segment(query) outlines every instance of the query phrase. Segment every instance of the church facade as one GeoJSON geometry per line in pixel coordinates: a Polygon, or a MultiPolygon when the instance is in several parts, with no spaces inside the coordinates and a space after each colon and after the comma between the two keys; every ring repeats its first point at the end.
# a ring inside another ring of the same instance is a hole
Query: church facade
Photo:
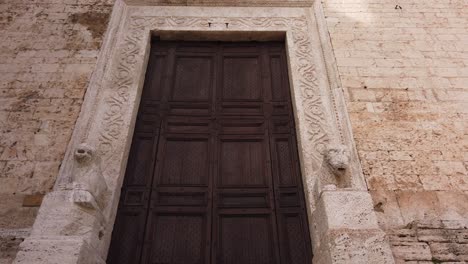
{"type": "Polygon", "coordinates": [[[2,40],[0,130],[0,195],[4,202],[0,207],[0,263],[463,263],[468,261],[468,205],[467,142],[466,135],[468,92],[468,4],[462,0],[393,2],[385,0],[321,1],[300,0],[240,1],[90,0],[82,1],[6,1],[0,4],[2,40]]]}

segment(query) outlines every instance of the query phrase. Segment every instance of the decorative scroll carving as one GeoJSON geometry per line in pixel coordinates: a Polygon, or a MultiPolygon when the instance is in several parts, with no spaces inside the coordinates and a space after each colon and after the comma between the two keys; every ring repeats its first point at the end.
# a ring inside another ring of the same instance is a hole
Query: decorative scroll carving
{"type": "Polygon", "coordinates": [[[258,29],[286,31],[292,33],[293,45],[290,50],[294,51],[295,62],[292,66],[293,70],[294,87],[300,90],[300,97],[302,101],[303,116],[298,117],[304,119],[302,123],[306,130],[307,137],[303,136],[302,142],[309,147],[304,149],[306,162],[315,161],[315,165],[321,163],[328,142],[327,123],[325,119],[323,106],[313,61],[312,44],[309,36],[306,17],[294,17],[290,18],[278,17],[233,17],[155,17],[133,16],[130,20],[127,30],[128,34],[120,45],[117,65],[114,65],[113,90],[107,101],[107,110],[104,115],[103,126],[99,140],[99,150],[105,155],[113,152],[115,143],[119,140],[122,129],[125,112],[128,108],[128,99],[129,89],[135,86],[137,75],[136,66],[138,62],[143,60],[145,34],[152,30],[162,30],[166,29],[175,30],[208,30],[209,25],[215,23],[229,23],[229,30],[239,30],[258,29]]]}
{"type": "Polygon", "coordinates": [[[99,208],[103,208],[103,198],[104,194],[107,190],[107,186],[100,167],[100,158],[96,153],[95,149],[85,144],[81,144],[75,149],[74,156],[75,160],[73,170],[73,194],[72,198],[74,202],[82,206],[98,209],[99,208]]]}

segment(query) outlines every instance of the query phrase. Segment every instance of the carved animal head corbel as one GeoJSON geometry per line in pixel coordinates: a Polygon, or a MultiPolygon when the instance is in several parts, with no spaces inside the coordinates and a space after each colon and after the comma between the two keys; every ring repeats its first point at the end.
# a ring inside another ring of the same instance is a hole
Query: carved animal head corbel
{"type": "Polygon", "coordinates": [[[95,149],[92,147],[84,143],[82,143],[75,149],[74,156],[75,160],[80,164],[86,164],[90,162],[92,160],[95,153],[95,149]]]}
{"type": "Polygon", "coordinates": [[[98,209],[104,207],[104,195],[108,188],[101,170],[101,161],[94,148],[84,143],[82,143],[76,147],[74,153],[75,165],[73,169],[73,201],[77,204],[85,207],[98,209]]]}
{"type": "Polygon", "coordinates": [[[341,175],[342,174],[348,169],[350,161],[350,155],[347,146],[340,144],[335,144],[337,145],[332,145],[328,146],[328,148],[326,152],[325,158],[328,164],[334,172],[341,175]]]}

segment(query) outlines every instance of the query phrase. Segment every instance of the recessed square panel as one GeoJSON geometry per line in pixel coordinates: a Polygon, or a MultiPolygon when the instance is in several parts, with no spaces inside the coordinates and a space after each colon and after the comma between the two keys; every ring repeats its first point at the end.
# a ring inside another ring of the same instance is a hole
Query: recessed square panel
{"type": "Polygon", "coordinates": [[[280,216],[283,228],[281,238],[283,245],[282,251],[283,257],[283,261],[289,264],[297,264],[310,263],[309,255],[310,256],[308,245],[308,236],[307,238],[308,228],[304,222],[304,221],[299,213],[280,213],[280,216]]]}
{"type": "Polygon", "coordinates": [[[261,75],[259,58],[255,57],[228,57],[223,59],[223,99],[228,100],[260,100],[262,93],[262,89],[260,79],[261,75]]]}
{"type": "Polygon", "coordinates": [[[181,57],[176,59],[176,69],[174,82],[174,86],[172,94],[172,99],[176,101],[186,101],[190,100],[195,101],[208,101],[210,93],[212,74],[212,59],[209,57],[181,57]]]}
{"type": "Polygon", "coordinates": [[[244,140],[241,139],[237,140],[230,140],[222,141],[220,155],[221,166],[219,170],[221,186],[260,186],[265,185],[266,181],[265,180],[264,170],[265,162],[263,141],[257,140],[244,140]]]}
{"type": "Polygon", "coordinates": [[[141,242],[143,238],[145,226],[140,224],[146,219],[146,210],[140,207],[141,208],[129,208],[119,209],[113,231],[113,239],[122,243],[114,243],[111,245],[107,263],[132,263],[135,259],[139,259],[140,255],[141,245],[140,240],[141,242]]]}
{"type": "Polygon", "coordinates": [[[206,184],[208,173],[208,143],[207,139],[168,139],[165,143],[162,170],[161,183],[165,185],[195,185],[206,184]]]}
{"type": "Polygon", "coordinates": [[[174,263],[195,264],[204,263],[205,255],[204,257],[206,238],[206,221],[204,215],[157,215],[153,221],[152,232],[152,238],[155,242],[148,254],[150,259],[147,263],[174,263]]]}
{"type": "Polygon", "coordinates": [[[222,215],[220,218],[220,227],[219,234],[220,248],[218,252],[218,259],[219,263],[228,264],[271,264],[275,263],[273,252],[273,238],[271,222],[269,215],[222,215]]]}

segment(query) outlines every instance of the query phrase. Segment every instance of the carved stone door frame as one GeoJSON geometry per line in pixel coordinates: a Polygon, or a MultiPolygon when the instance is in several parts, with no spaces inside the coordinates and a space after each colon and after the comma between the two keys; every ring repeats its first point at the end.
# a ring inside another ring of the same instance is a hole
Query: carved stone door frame
{"type": "Polygon", "coordinates": [[[333,55],[319,1],[311,7],[293,8],[253,7],[172,7],[128,5],[118,0],[115,5],[107,34],[76,125],[63,162],[54,190],[45,197],[31,234],[22,244],[15,263],[105,263],[133,132],[150,49],[151,37],[217,40],[258,40],[283,38],[286,43],[291,91],[295,116],[298,145],[314,254],[314,263],[393,263],[392,255],[384,232],[379,229],[355,149],[341,87],[335,71],[333,55]]]}

